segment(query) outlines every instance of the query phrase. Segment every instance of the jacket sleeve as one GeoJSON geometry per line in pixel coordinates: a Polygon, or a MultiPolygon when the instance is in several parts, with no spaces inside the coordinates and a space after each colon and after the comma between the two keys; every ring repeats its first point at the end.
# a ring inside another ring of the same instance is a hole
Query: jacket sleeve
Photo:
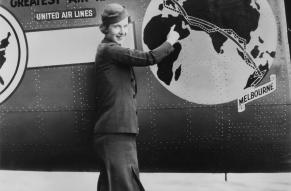
{"type": "Polygon", "coordinates": [[[174,50],[173,46],[168,42],[165,42],[158,47],[157,48],[147,52],[122,47],[116,44],[110,45],[109,46],[105,48],[104,52],[105,56],[107,56],[117,63],[133,66],[147,66],[156,64],[160,62],[174,50]]]}

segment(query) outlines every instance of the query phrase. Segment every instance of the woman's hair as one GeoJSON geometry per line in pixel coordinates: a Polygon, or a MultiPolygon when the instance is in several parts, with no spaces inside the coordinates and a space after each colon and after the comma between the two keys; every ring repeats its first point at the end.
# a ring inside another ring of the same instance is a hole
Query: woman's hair
{"type": "Polygon", "coordinates": [[[101,23],[103,24],[100,24],[99,28],[100,30],[103,34],[107,34],[108,33],[108,29],[109,25],[107,24],[101,23]]]}

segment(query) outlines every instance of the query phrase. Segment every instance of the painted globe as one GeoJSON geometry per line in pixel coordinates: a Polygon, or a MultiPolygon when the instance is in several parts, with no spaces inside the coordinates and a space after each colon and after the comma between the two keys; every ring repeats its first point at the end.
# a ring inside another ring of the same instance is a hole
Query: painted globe
{"type": "Polygon", "coordinates": [[[173,25],[175,25],[175,29],[180,35],[180,41],[174,45],[175,50],[159,64],[149,67],[156,78],[164,87],[177,96],[188,101],[195,103],[208,105],[226,103],[234,100],[240,97],[245,90],[259,86],[264,83],[264,79],[269,71],[276,53],[277,39],[277,27],[274,15],[270,6],[267,0],[159,0],[152,0],[149,4],[144,17],[142,29],[143,46],[144,50],[151,50],[159,46],[167,39],[167,35],[173,25]]]}

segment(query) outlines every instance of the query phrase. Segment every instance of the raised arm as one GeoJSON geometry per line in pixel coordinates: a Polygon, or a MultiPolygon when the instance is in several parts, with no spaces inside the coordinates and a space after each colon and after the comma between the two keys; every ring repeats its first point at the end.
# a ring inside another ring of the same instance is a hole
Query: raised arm
{"type": "Polygon", "coordinates": [[[105,56],[110,58],[114,60],[114,62],[127,65],[136,66],[144,66],[153,65],[158,63],[161,61],[167,56],[174,50],[173,46],[178,40],[180,36],[176,31],[174,31],[175,26],[176,25],[172,26],[170,31],[167,36],[167,40],[162,44],[158,47],[150,51],[146,52],[138,50],[126,48],[120,46],[116,44],[112,44],[106,47],[104,51],[105,56]]]}

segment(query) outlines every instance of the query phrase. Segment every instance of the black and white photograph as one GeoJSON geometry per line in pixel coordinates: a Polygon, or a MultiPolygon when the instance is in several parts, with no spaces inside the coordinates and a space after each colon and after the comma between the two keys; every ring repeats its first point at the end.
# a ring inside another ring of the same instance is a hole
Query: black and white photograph
{"type": "Polygon", "coordinates": [[[0,191],[161,191],[291,191],[291,69],[289,41],[291,37],[291,3],[285,0],[0,0],[0,191]]]}

